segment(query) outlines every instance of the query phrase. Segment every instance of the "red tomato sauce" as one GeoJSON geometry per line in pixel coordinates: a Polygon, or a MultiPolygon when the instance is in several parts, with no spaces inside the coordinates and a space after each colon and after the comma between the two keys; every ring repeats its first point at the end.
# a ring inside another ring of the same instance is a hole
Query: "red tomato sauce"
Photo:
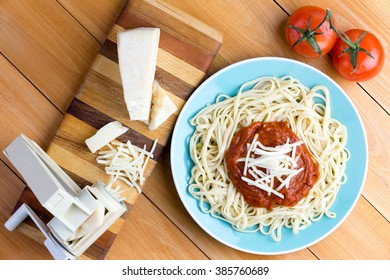
{"type": "MultiPolygon", "coordinates": [[[[318,164],[314,161],[305,144],[296,147],[296,157],[299,157],[296,169],[303,167],[303,171],[292,177],[288,188],[283,188],[278,192],[284,195],[283,199],[271,193],[269,196],[267,192],[255,186],[249,185],[240,178],[243,177],[244,162],[236,162],[240,158],[245,158],[247,153],[247,143],[251,143],[255,135],[258,134],[257,141],[267,147],[274,147],[280,145],[286,144],[288,138],[291,144],[300,140],[288,126],[288,122],[253,122],[250,126],[241,128],[234,136],[230,146],[225,155],[225,160],[228,171],[228,175],[230,179],[239,192],[243,195],[246,202],[250,205],[256,207],[265,207],[271,210],[275,205],[284,206],[294,206],[303,198],[307,196],[310,190],[320,177],[318,164]]],[[[274,182],[274,189],[280,185],[279,179],[274,182]]],[[[250,173],[245,176],[254,180],[250,173]]]]}

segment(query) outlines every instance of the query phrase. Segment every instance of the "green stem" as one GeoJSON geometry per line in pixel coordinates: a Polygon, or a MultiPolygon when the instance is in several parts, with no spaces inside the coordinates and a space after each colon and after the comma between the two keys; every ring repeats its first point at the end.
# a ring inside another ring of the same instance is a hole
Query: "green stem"
{"type": "Polygon", "coordinates": [[[328,18],[331,18],[330,11],[329,9],[326,9],[326,14],[324,18],[319,24],[319,25],[312,30],[311,34],[315,34],[313,33],[323,25],[328,18]]]}
{"type": "Polygon", "coordinates": [[[327,18],[329,19],[330,27],[336,34],[340,39],[348,45],[348,48],[344,50],[340,56],[345,55],[343,54],[349,53],[350,57],[350,61],[353,68],[353,70],[351,74],[355,72],[357,68],[357,56],[360,50],[364,52],[373,59],[375,59],[375,58],[371,53],[364,49],[360,47],[360,44],[367,32],[365,31],[363,32],[356,42],[354,42],[350,39],[346,33],[340,34],[337,29],[336,29],[329,9],[327,9],[327,18]]]}
{"type": "MultiPolygon", "coordinates": [[[[292,47],[293,48],[300,43],[304,41],[306,41],[310,44],[314,51],[318,53],[321,57],[322,53],[321,50],[315,38],[315,35],[319,35],[323,33],[316,33],[317,30],[324,24],[327,19],[331,19],[331,13],[329,9],[326,9],[326,14],[322,21],[313,29],[310,28],[312,17],[311,15],[310,17],[307,24],[306,29],[302,29],[291,25],[288,25],[288,27],[302,34],[301,38],[299,39],[295,42],[294,43],[292,47]]],[[[334,30],[336,29],[332,28],[330,28],[334,30]]],[[[336,33],[337,35],[337,30],[336,33]]]]}
{"type": "MultiPolygon", "coordinates": [[[[352,42],[346,38],[343,37],[343,34],[340,34],[336,28],[333,22],[332,16],[330,10],[328,9],[326,10],[327,14],[327,18],[329,19],[330,27],[342,41],[344,41],[350,48],[355,49],[356,49],[356,45],[352,42]]],[[[346,36],[345,33],[344,35],[346,36]]]]}

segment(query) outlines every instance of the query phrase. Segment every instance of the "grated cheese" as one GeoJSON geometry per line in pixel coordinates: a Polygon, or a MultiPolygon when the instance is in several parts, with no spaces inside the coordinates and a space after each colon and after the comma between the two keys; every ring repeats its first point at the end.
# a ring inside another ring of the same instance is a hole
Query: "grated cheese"
{"type": "Polygon", "coordinates": [[[123,143],[116,140],[107,145],[109,150],[100,151],[96,160],[98,164],[105,165],[105,170],[108,175],[110,175],[110,180],[107,186],[110,188],[115,181],[120,180],[132,187],[136,188],[139,193],[142,193],[141,187],[143,184],[145,179],[144,175],[145,169],[150,158],[153,158],[153,153],[157,144],[157,140],[156,138],[150,151],[146,151],[146,144],[142,149],[132,144],[131,141],[127,141],[127,143],[123,143]]]}
{"type": "Polygon", "coordinates": [[[238,159],[238,162],[244,162],[244,166],[243,175],[241,179],[248,184],[259,188],[265,191],[270,195],[272,193],[283,199],[284,195],[279,191],[284,188],[288,189],[291,179],[298,174],[303,171],[304,167],[296,169],[299,157],[296,157],[296,148],[301,145],[304,141],[298,141],[292,144],[288,138],[286,144],[281,145],[274,147],[267,147],[261,144],[261,142],[257,140],[258,136],[257,133],[252,142],[247,144],[247,153],[245,158],[238,159]],[[274,182],[279,181],[280,185],[274,190],[274,182]],[[248,173],[253,177],[250,178],[246,177],[248,173]]]}

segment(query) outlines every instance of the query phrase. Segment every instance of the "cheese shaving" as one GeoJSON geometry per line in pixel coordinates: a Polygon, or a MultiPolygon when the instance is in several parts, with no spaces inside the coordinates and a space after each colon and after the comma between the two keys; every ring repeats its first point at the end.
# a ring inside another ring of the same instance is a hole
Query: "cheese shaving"
{"type": "Polygon", "coordinates": [[[261,144],[261,142],[257,141],[258,135],[256,134],[252,142],[247,144],[247,153],[245,158],[238,159],[238,162],[244,162],[243,176],[240,178],[249,185],[257,187],[265,191],[270,195],[271,193],[283,199],[284,195],[279,191],[283,188],[288,189],[291,179],[298,174],[303,171],[303,167],[296,170],[298,158],[296,156],[296,148],[301,145],[304,141],[298,141],[294,143],[289,143],[289,138],[285,144],[274,147],[267,147],[261,144]],[[278,180],[280,183],[276,189],[274,189],[274,183],[278,180]],[[251,178],[247,177],[248,172],[251,176],[251,178]]]}
{"type": "Polygon", "coordinates": [[[111,141],[128,131],[128,128],[124,126],[118,121],[115,121],[108,123],[99,129],[94,135],[84,141],[92,153],[94,153],[106,145],[111,141]]]}
{"type": "Polygon", "coordinates": [[[142,149],[132,144],[131,141],[127,141],[127,143],[123,143],[116,140],[107,145],[109,150],[104,150],[99,152],[99,155],[96,159],[97,163],[105,166],[105,170],[108,175],[110,175],[110,180],[107,186],[110,188],[114,182],[118,180],[122,181],[131,187],[136,188],[139,193],[142,193],[141,187],[145,180],[144,173],[148,162],[150,158],[153,158],[153,153],[157,145],[157,140],[156,138],[150,151],[146,151],[146,144],[142,149]]]}

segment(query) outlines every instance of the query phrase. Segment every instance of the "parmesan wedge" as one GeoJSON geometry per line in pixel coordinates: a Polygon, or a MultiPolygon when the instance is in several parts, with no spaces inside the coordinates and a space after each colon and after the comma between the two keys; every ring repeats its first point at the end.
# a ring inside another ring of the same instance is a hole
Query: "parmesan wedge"
{"type": "Polygon", "coordinates": [[[119,121],[114,121],[105,125],[98,130],[95,135],[85,140],[85,142],[88,147],[92,153],[94,153],[98,150],[103,147],[116,138],[121,135],[125,133],[128,129],[128,128],[123,126],[119,121]]]}
{"type": "Polygon", "coordinates": [[[157,128],[171,116],[177,109],[177,108],[173,102],[169,97],[163,88],[159,85],[157,81],[154,81],[153,85],[152,96],[152,105],[150,117],[149,124],[148,126],[149,130],[153,130],[157,128]]]}
{"type": "Polygon", "coordinates": [[[152,96],[152,86],[155,74],[160,34],[160,29],[156,28],[148,28],[138,28],[122,31],[117,34],[118,57],[120,72],[126,105],[131,120],[137,120],[142,121],[148,124],[150,112],[152,96]]]}

